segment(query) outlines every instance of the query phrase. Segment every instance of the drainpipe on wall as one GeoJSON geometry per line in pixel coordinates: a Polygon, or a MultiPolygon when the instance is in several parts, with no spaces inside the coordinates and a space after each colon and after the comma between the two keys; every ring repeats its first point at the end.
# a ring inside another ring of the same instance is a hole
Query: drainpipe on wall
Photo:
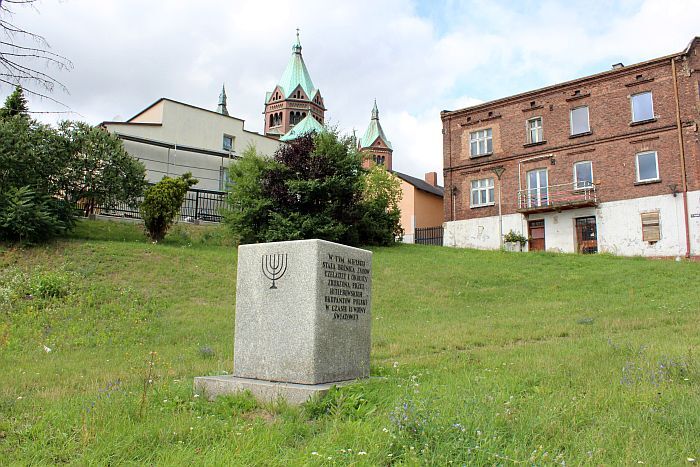
{"type": "Polygon", "coordinates": [[[681,180],[681,186],[683,201],[683,206],[686,242],[686,252],[685,257],[690,259],[691,251],[689,224],[689,213],[687,195],[687,179],[683,138],[681,121],[677,73],[675,64],[676,56],[671,59],[671,65],[673,77],[675,103],[676,109],[676,123],[677,127],[680,152],[681,180]]]}
{"type": "Polygon", "coordinates": [[[450,181],[451,209],[450,210],[450,220],[453,221],[455,220],[455,212],[456,214],[455,205],[454,178],[454,175],[452,161],[452,154],[451,147],[452,149],[451,132],[451,117],[448,116],[447,121],[448,125],[447,126],[448,150],[449,157],[450,175],[449,173],[450,181]]]}

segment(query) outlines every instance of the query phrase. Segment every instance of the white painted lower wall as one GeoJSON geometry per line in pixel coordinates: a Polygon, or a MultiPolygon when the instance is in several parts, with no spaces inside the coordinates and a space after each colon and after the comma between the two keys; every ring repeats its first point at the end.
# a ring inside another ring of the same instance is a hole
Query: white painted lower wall
{"type": "MultiPolygon", "coordinates": [[[[499,232],[499,222],[497,216],[486,217],[457,221],[452,221],[444,223],[444,229],[443,246],[475,248],[480,249],[500,249],[499,232]]],[[[527,225],[522,214],[511,214],[502,216],[503,220],[503,233],[505,234],[512,230],[527,236],[527,225]]]]}
{"type": "MultiPolygon", "coordinates": [[[[576,252],[577,241],[575,227],[575,218],[595,216],[596,220],[598,243],[598,251],[627,256],[684,256],[686,251],[685,226],[683,215],[683,198],[680,194],[675,197],[670,194],[603,203],[598,206],[564,211],[533,214],[528,217],[521,214],[503,215],[503,233],[513,230],[528,237],[527,220],[545,220],[545,250],[550,251],[571,253],[576,252]],[[641,212],[659,211],[661,235],[661,240],[653,244],[642,240],[641,212]]],[[[444,226],[444,246],[484,249],[499,249],[499,228],[497,216],[446,222],[444,226]]],[[[700,255],[700,191],[688,192],[689,227],[691,242],[691,255],[700,255]]]]}

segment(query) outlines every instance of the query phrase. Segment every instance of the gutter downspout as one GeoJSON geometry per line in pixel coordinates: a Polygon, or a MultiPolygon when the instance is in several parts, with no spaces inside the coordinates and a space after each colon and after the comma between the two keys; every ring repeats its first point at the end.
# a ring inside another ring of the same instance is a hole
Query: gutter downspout
{"type": "Polygon", "coordinates": [[[452,165],[452,157],[451,130],[452,125],[451,118],[448,114],[447,119],[447,128],[448,150],[449,158],[450,174],[449,172],[450,182],[450,221],[454,221],[456,213],[455,206],[454,176],[452,165]]]}
{"type": "Polygon", "coordinates": [[[686,242],[686,252],[685,257],[690,259],[691,251],[689,221],[688,219],[689,215],[687,193],[687,179],[684,147],[681,122],[678,85],[677,74],[675,63],[676,57],[670,58],[673,77],[675,104],[676,108],[676,122],[678,133],[678,139],[680,151],[681,179],[681,185],[683,201],[683,206],[686,242]]]}

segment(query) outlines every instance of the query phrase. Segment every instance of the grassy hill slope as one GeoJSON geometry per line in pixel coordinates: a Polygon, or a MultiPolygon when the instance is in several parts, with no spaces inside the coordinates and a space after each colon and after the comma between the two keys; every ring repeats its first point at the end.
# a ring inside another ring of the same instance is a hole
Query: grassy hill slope
{"type": "Polygon", "coordinates": [[[40,463],[323,465],[557,463],[681,465],[700,455],[700,264],[615,257],[489,252],[408,245],[374,249],[372,375],[381,377],[330,393],[327,398],[296,409],[282,404],[261,405],[245,395],[205,402],[192,394],[192,377],[232,371],[236,252],[221,229],[179,227],[160,245],[149,244],[134,223],[82,222],[71,239],[38,248],[0,251],[0,463],[40,463]]]}

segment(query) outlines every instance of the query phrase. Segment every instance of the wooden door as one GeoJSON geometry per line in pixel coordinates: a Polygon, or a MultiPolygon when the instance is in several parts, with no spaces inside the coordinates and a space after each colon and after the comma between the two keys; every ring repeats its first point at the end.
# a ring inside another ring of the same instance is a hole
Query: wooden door
{"type": "Polygon", "coordinates": [[[577,251],[584,254],[597,253],[597,235],[596,220],[595,216],[588,216],[590,217],[576,218],[575,220],[577,240],[577,251]]]}
{"type": "Polygon", "coordinates": [[[528,222],[529,232],[529,251],[545,251],[545,227],[544,220],[534,220],[528,222]]]}

